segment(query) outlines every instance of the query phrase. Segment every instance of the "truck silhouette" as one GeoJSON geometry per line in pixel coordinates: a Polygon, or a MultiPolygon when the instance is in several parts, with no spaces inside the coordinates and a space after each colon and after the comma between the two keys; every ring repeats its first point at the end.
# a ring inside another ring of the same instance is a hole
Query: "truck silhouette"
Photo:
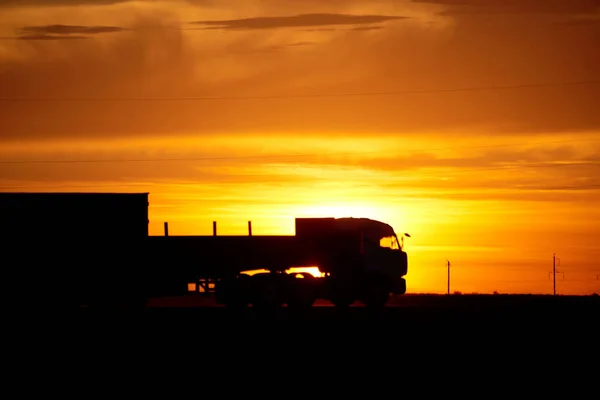
{"type": "Polygon", "coordinates": [[[345,308],[357,300],[372,308],[384,307],[391,295],[401,295],[406,292],[407,256],[393,228],[386,223],[366,218],[295,218],[295,235],[266,236],[262,235],[220,236],[215,233],[210,236],[152,236],[148,234],[148,193],[0,193],[0,225],[3,231],[3,262],[28,285],[24,302],[52,307],[142,305],[150,298],[186,294],[190,283],[200,283],[219,303],[232,308],[252,307],[271,309],[285,305],[298,309],[311,307],[317,299],[330,300],[335,306],[345,308]],[[321,276],[290,272],[299,267],[318,267],[321,276]]]}

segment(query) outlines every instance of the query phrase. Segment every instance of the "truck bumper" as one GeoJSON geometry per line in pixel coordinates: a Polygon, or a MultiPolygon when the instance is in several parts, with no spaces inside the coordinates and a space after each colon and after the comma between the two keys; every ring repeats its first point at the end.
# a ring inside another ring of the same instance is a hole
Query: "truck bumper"
{"type": "Polygon", "coordinates": [[[395,295],[402,295],[406,293],[406,280],[403,278],[398,278],[392,283],[391,293],[395,295]]]}

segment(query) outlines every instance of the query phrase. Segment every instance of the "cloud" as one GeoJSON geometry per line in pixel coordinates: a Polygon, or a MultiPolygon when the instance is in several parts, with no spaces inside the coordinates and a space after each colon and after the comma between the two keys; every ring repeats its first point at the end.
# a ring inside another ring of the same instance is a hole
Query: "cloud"
{"type": "Polygon", "coordinates": [[[251,54],[249,55],[264,53],[269,53],[283,51],[296,48],[302,47],[313,46],[319,43],[318,42],[310,41],[303,41],[299,42],[294,42],[255,48],[249,49],[240,50],[236,51],[236,54],[251,54]]]}
{"type": "Polygon", "coordinates": [[[416,3],[426,3],[451,7],[444,12],[450,15],[473,14],[552,14],[559,15],[598,12],[600,8],[600,0],[504,0],[500,1],[494,0],[411,0],[416,3]]]}
{"type": "Polygon", "coordinates": [[[367,26],[365,27],[357,27],[351,28],[351,30],[358,31],[364,31],[379,30],[383,28],[382,26],[367,26]]]}
{"type": "Polygon", "coordinates": [[[301,46],[312,45],[316,43],[314,42],[305,41],[303,42],[298,42],[290,43],[286,45],[283,46],[285,47],[296,47],[301,46]]]}
{"type": "Polygon", "coordinates": [[[418,12],[410,8],[413,2],[403,3],[403,13],[411,17],[369,35],[358,34],[352,28],[373,28],[374,21],[338,18],[357,12],[381,18],[394,13],[388,2],[373,2],[361,9],[355,3],[335,2],[331,14],[304,14],[306,2],[295,2],[303,9],[294,11],[295,17],[268,17],[281,11],[278,5],[264,9],[259,6],[234,13],[225,8],[153,8],[136,4],[91,12],[88,8],[3,14],[0,28],[11,33],[23,27],[73,26],[82,27],[128,27],[127,31],[114,35],[100,33],[91,40],[59,40],[47,36],[86,36],[90,33],[31,35],[30,40],[3,40],[0,44],[0,113],[0,142],[72,138],[154,137],[164,135],[193,134],[198,136],[266,134],[279,137],[317,133],[333,136],[389,135],[404,141],[422,135],[446,134],[450,138],[472,135],[525,135],[567,132],[571,134],[600,129],[600,85],[594,83],[536,88],[494,90],[489,87],[598,80],[600,53],[597,48],[600,32],[585,28],[557,28],[556,19],[538,15],[491,14],[483,19],[476,16],[438,16],[430,3],[419,3],[418,12]],[[242,34],[224,34],[219,30],[186,30],[192,12],[226,25],[190,25],[197,28],[231,26],[293,26],[299,24],[348,23],[344,25],[305,26],[299,29],[245,29],[242,34]],[[349,94],[415,91],[431,91],[419,94],[343,96],[349,94]],[[484,90],[444,92],[445,89],[488,87],[484,90]],[[249,19],[234,18],[245,15],[267,15],[249,19]],[[325,15],[329,17],[314,20],[304,16],[325,15]],[[340,97],[318,97],[338,93],[340,97]]]}
{"type": "MultiPolygon", "coordinates": [[[[582,142],[589,150],[585,151],[575,146],[538,145],[528,149],[497,149],[493,150],[479,149],[459,149],[456,155],[442,155],[432,151],[391,151],[386,153],[342,156],[326,155],[294,160],[293,166],[308,166],[339,167],[363,169],[385,173],[402,172],[401,176],[412,173],[416,176],[439,186],[441,178],[469,179],[473,176],[480,176],[484,172],[483,178],[476,186],[489,183],[494,187],[503,185],[507,178],[512,176],[511,180],[532,184],[542,182],[547,175],[564,181],[564,187],[571,179],[580,178],[580,183],[589,178],[596,184],[600,184],[600,180],[594,177],[600,175],[600,162],[598,162],[598,151],[594,152],[594,142],[582,142]],[[493,178],[499,176],[499,181],[493,178]]],[[[600,150],[600,144],[596,142],[596,149],[600,150]]],[[[286,161],[283,157],[282,164],[286,161]]],[[[453,181],[447,181],[451,185],[453,181]]]]}
{"type": "Polygon", "coordinates": [[[6,0],[1,2],[0,3],[0,8],[8,8],[31,7],[57,7],[68,6],[97,5],[111,5],[128,2],[133,0],[6,0]]]}
{"type": "Polygon", "coordinates": [[[305,29],[305,31],[310,32],[320,32],[333,31],[337,30],[334,28],[313,28],[309,29],[305,29]]]}
{"type": "Polygon", "coordinates": [[[58,25],[32,26],[27,26],[22,28],[23,34],[58,35],[85,34],[95,34],[117,32],[124,31],[125,28],[113,26],[89,26],[67,25],[62,25],[56,24],[58,25]]]}
{"type": "Polygon", "coordinates": [[[49,41],[60,40],[85,39],[92,37],[84,35],[93,35],[97,34],[119,32],[127,30],[124,28],[112,26],[90,26],[68,25],[57,25],[31,26],[27,26],[20,29],[19,36],[12,38],[3,38],[6,39],[13,39],[29,41],[49,41]]]}
{"type": "MultiPolygon", "coordinates": [[[[162,1],[174,3],[174,0],[4,0],[0,2],[0,8],[40,7],[93,6],[110,6],[125,3],[131,3],[135,2],[140,3],[157,3],[162,1]]],[[[205,5],[214,3],[214,0],[180,0],[183,2],[198,5],[205,5]]]]}
{"type": "Polygon", "coordinates": [[[600,165],[598,158],[600,143],[584,142],[568,145],[537,144],[528,149],[510,148],[457,148],[454,155],[436,154],[435,150],[410,151],[392,150],[393,140],[388,140],[390,150],[368,154],[317,154],[309,157],[280,155],[284,152],[273,149],[255,158],[244,158],[250,154],[261,154],[260,142],[228,145],[202,144],[165,148],[157,142],[154,148],[116,147],[109,151],[110,146],[99,147],[90,146],[83,151],[74,144],[55,155],[45,147],[38,149],[39,155],[29,148],[6,150],[11,159],[20,159],[25,162],[14,164],[3,164],[8,168],[0,168],[0,180],[76,181],[80,180],[99,181],[132,180],[162,181],[233,182],[272,183],[277,182],[326,181],[335,177],[335,181],[390,185],[394,188],[420,188],[432,190],[460,190],[464,188],[471,192],[479,189],[510,190],[600,190],[600,165]],[[26,160],[66,160],[67,162],[37,163],[26,160]],[[233,154],[232,158],[222,157],[222,152],[233,154]],[[85,160],[103,160],[102,162],[85,162],[85,160]],[[115,160],[131,160],[128,162],[119,162],[115,160]]]}
{"type": "Polygon", "coordinates": [[[20,40],[33,40],[31,41],[40,40],[69,40],[76,39],[74,40],[83,39],[87,39],[89,36],[72,35],[62,36],[53,35],[37,34],[28,34],[30,35],[25,35],[14,38],[20,40]]]}
{"type": "Polygon", "coordinates": [[[400,16],[372,15],[354,15],[336,14],[316,13],[314,14],[303,14],[292,16],[268,17],[258,17],[228,20],[198,21],[191,22],[192,24],[205,25],[211,26],[215,29],[237,30],[244,29],[264,29],[287,28],[349,25],[370,24],[402,19],[406,19],[408,17],[400,16]]]}

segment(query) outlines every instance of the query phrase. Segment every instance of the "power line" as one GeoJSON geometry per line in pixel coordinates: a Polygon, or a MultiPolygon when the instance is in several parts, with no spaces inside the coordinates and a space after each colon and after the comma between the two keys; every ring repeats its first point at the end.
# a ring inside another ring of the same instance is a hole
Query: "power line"
{"type": "MultiPolygon", "coordinates": [[[[195,161],[216,160],[276,158],[322,156],[387,153],[384,151],[368,152],[326,153],[319,154],[254,156],[189,158],[165,159],[125,159],[83,160],[57,160],[35,161],[0,161],[0,164],[23,164],[46,163],[64,163],[68,164],[77,163],[120,162],[133,162],[137,161],[144,162],[171,161],[195,161]]],[[[12,190],[22,188],[28,189],[35,188],[65,189],[72,188],[82,189],[123,187],[177,185],[197,185],[198,182],[173,183],[169,182],[132,182],[130,183],[121,183],[90,185],[23,185],[3,186],[2,190],[12,190]]],[[[463,168],[451,170],[446,169],[436,173],[431,171],[423,172],[415,172],[420,176],[446,176],[459,173],[488,170],[498,170],[507,171],[528,168],[566,167],[580,165],[578,164],[558,164],[538,163],[536,164],[516,165],[470,168],[463,168]]],[[[477,148],[512,147],[579,142],[593,142],[600,141],[600,139],[580,139],[578,140],[569,140],[531,143],[475,146],[463,146],[462,149],[477,148]]],[[[289,182],[288,178],[263,180],[254,183],[278,183],[289,182]]],[[[460,150],[461,146],[445,148],[413,150],[413,153],[425,151],[440,150],[460,150]]],[[[586,188],[600,187],[600,183],[596,185],[586,185],[586,188]]],[[[584,165],[600,165],[600,163],[588,162],[584,165]]],[[[576,189],[579,187],[573,186],[558,189],[576,189]]]]}
{"type": "Polygon", "coordinates": [[[98,101],[102,102],[111,101],[136,102],[193,101],[230,100],[250,100],[273,99],[316,98],[339,97],[355,97],[378,96],[400,95],[411,94],[427,94],[503,90],[536,88],[600,84],[600,80],[582,80],[580,81],[550,82],[546,83],[509,85],[481,86],[454,88],[386,91],[378,92],[358,92],[336,93],[322,93],[287,95],[272,95],[224,96],[216,96],[212,97],[204,96],[176,97],[103,97],[105,98],[81,97],[66,98],[52,97],[45,98],[39,97],[22,98],[16,97],[8,97],[0,98],[0,101],[7,102],[94,102],[98,101]]]}
{"type": "MultiPolygon", "coordinates": [[[[4,186],[3,189],[9,189],[30,188],[34,187],[39,188],[103,188],[141,186],[159,186],[170,185],[181,186],[198,185],[198,182],[173,183],[169,182],[147,182],[143,183],[137,182],[130,183],[87,185],[47,185],[37,186],[39,185],[4,186]]],[[[513,166],[501,167],[477,168],[450,170],[444,170],[437,173],[433,172],[415,172],[419,176],[431,177],[442,176],[446,176],[468,172],[497,170],[500,171],[511,171],[529,168],[558,167],[563,167],[574,166],[569,164],[552,164],[548,165],[535,164],[531,165],[513,166]]],[[[277,183],[286,183],[290,180],[283,177],[279,179],[270,179],[250,182],[254,184],[277,183]]],[[[530,190],[558,190],[581,189],[581,186],[559,186],[559,187],[547,189],[531,187],[530,190]]],[[[600,188],[600,184],[587,184],[584,189],[591,189],[600,188]]],[[[600,163],[594,163],[594,165],[600,165],[600,163]]],[[[329,179],[323,179],[329,182],[329,179]]]]}
{"type": "MultiPolygon", "coordinates": [[[[131,162],[165,162],[188,161],[214,161],[233,160],[256,159],[301,158],[354,155],[360,155],[396,153],[397,149],[387,151],[353,152],[329,153],[289,154],[269,155],[241,156],[203,157],[158,158],[136,159],[90,159],[68,160],[6,160],[0,161],[0,164],[57,164],[90,163],[108,163],[131,162]]],[[[407,153],[414,153],[430,151],[452,150],[511,147],[532,146],[584,142],[600,142],[600,138],[582,139],[544,142],[513,144],[491,145],[453,147],[410,150],[407,153]]],[[[563,165],[561,164],[551,164],[554,165],[563,165]]]]}
{"type": "MultiPolygon", "coordinates": [[[[470,172],[498,170],[499,171],[512,171],[522,169],[533,168],[566,167],[575,166],[578,164],[529,164],[531,165],[511,166],[470,168],[450,170],[444,170],[437,172],[414,172],[419,177],[437,177],[442,176],[446,177],[457,174],[470,172]]],[[[113,184],[85,185],[47,185],[37,186],[39,185],[4,186],[3,189],[7,189],[30,188],[34,187],[39,188],[102,188],[141,186],[157,186],[172,185],[179,186],[198,185],[200,182],[171,183],[173,182],[147,182],[143,183],[137,182],[130,182],[132,183],[113,184]]],[[[286,183],[290,182],[289,178],[283,177],[279,179],[255,180],[249,182],[253,184],[278,183],[286,183]]],[[[534,190],[559,190],[582,189],[582,186],[559,186],[550,188],[538,188],[532,187],[527,189],[534,190]]],[[[600,184],[586,184],[583,189],[593,189],[600,188],[600,184]]],[[[593,163],[593,165],[600,165],[600,163],[593,163]]],[[[330,180],[326,178],[322,179],[326,181],[330,180]]]]}
{"type": "MultiPolygon", "coordinates": [[[[204,183],[207,184],[215,184],[215,182],[187,182],[183,183],[163,182],[132,182],[130,183],[124,183],[108,184],[106,183],[94,185],[88,185],[84,184],[78,185],[73,184],[63,185],[58,184],[52,185],[38,185],[34,184],[28,185],[21,185],[9,186],[11,185],[0,186],[0,192],[3,190],[28,189],[47,189],[51,190],[72,189],[110,189],[118,187],[127,187],[131,188],[136,187],[161,186],[197,186],[204,183]]],[[[281,179],[272,179],[248,182],[249,185],[266,184],[289,183],[288,179],[283,178],[281,179]]],[[[560,190],[579,189],[577,186],[571,186],[569,187],[561,187],[560,190]]],[[[586,188],[600,188],[600,184],[596,185],[587,185],[586,188]]],[[[530,190],[544,190],[542,189],[530,188],[530,190]]],[[[330,181],[325,179],[324,179],[324,181],[330,181]]]]}

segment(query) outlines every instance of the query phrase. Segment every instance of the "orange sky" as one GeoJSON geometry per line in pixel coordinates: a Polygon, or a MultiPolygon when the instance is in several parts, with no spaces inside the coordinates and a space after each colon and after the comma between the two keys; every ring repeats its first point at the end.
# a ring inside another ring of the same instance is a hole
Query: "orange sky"
{"type": "Polygon", "coordinates": [[[162,221],[169,221],[171,234],[211,234],[213,219],[219,222],[219,234],[246,234],[248,219],[253,221],[253,234],[293,234],[294,216],[347,216],[375,218],[389,223],[399,232],[410,232],[408,292],[446,292],[446,258],[453,262],[452,290],[487,293],[552,293],[552,282],[548,278],[554,251],[561,260],[558,293],[580,294],[598,292],[600,269],[600,112],[600,83],[487,90],[443,90],[600,80],[600,2],[595,0],[527,0],[498,2],[490,0],[371,1],[105,1],[63,0],[59,1],[19,0],[0,3],[0,176],[0,191],[150,191],[151,234],[162,234],[162,221]],[[404,92],[396,95],[368,95],[375,92],[404,92]],[[320,97],[347,93],[363,95],[320,97]]]}

